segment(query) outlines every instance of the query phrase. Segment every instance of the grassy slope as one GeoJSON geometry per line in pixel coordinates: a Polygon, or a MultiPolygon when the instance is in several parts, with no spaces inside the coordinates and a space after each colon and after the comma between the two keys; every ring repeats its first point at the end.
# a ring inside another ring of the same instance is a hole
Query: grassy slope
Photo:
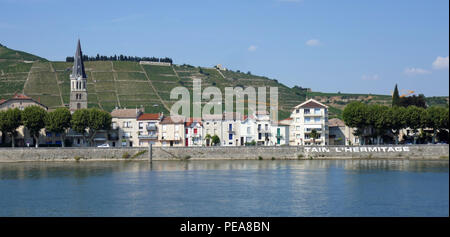
{"type": "MultiPolygon", "coordinates": [[[[164,66],[139,65],[137,62],[101,61],[85,63],[86,71],[88,78],[88,107],[97,107],[110,111],[117,106],[125,108],[145,107],[146,112],[163,112],[168,113],[166,107],[170,107],[176,100],[170,100],[170,92],[172,88],[179,86],[185,86],[192,92],[192,82],[194,78],[202,79],[202,89],[211,86],[217,86],[222,92],[224,97],[224,87],[257,87],[261,86],[278,87],[279,97],[279,118],[281,119],[289,117],[291,109],[308,98],[314,98],[330,106],[330,117],[339,117],[346,104],[357,99],[369,103],[390,104],[390,96],[383,95],[352,94],[307,92],[293,88],[289,88],[269,78],[230,71],[222,71],[222,76],[216,69],[174,65],[170,67],[164,66]]],[[[69,94],[70,90],[69,77],[72,64],[64,62],[50,62],[42,58],[29,54],[8,49],[0,46],[0,98],[8,98],[17,92],[23,92],[52,108],[63,106],[69,102],[69,94]],[[31,60],[35,63],[25,63],[24,60],[31,60]]],[[[439,104],[448,101],[448,97],[429,99],[431,104],[439,104]]]]}

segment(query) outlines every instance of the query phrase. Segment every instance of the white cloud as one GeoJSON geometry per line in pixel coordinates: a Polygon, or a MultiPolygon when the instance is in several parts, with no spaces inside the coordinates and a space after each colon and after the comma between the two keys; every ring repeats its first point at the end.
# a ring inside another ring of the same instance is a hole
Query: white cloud
{"type": "Polygon", "coordinates": [[[373,74],[375,75],[364,75],[362,76],[362,80],[371,81],[379,80],[380,78],[378,74],[373,74]]]}
{"type": "Polygon", "coordinates": [[[248,51],[253,52],[257,50],[257,46],[253,45],[251,45],[248,47],[248,51]]]}
{"type": "Polygon", "coordinates": [[[433,68],[436,69],[449,69],[449,56],[445,57],[442,57],[438,56],[434,62],[432,64],[433,68]]]}
{"type": "Polygon", "coordinates": [[[430,74],[431,72],[427,70],[420,68],[414,68],[410,67],[412,68],[405,68],[404,72],[405,74],[410,76],[419,75],[430,74]]]}
{"type": "Polygon", "coordinates": [[[318,46],[320,45],[320,41],[317,39],[311,39],[307,41],[306,44],[306,45],[311,46],[318,46]]]}

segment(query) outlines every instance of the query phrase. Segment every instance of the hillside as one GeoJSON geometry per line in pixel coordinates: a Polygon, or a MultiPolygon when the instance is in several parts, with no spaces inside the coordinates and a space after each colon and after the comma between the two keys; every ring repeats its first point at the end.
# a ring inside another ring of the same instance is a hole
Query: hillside
{"type": "MultiPolygon", "coordinates": [[[[88,107],[97,107],[109,111],[116,107],[129,108],[144,106],[146,112],[166,112],[176,100],[170,100],[170,89],[179,86],[185,86],[191,90],[193,77],[202,79],[202,89],[211,86],[219,87],[224,95],[224,87],[271,86],[277,86],[279,91],[279,117],[283,119],[288,117],[293,107],[309,98],[313,98],[325,103],[330,106],[330,117],[339,116],[346,104],[354,100],[360,100],[369,103],[390,104],[390,96],[384,95],[350,94],[310,92],[297,87],[291,88],[266,77],[251,75],[239,72],[229,71],[220,71],[214,68],[196,67],[188,65],[157,66],[151,65],[141,65],[137,62],[117,61],[87,61],[85,65],[88,81],[88,107]]],[[[69,96],[70,88],[69,79],[72,63],[62,62],[51,62],[39,57],[22,52],[13,50],[0,46],[0,98],[9,98],[16,93],[23,93],[37,100],[51,108],[61,107],[69,103],[69,96]]],[[[441,102],[446,100],[448,105],[448,96],[441,99],[432,100],[441,102]]]]}

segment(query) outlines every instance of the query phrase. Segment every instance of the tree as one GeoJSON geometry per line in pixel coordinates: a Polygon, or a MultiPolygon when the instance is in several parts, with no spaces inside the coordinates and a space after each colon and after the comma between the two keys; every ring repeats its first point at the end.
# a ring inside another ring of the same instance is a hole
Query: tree
{"type": "Polygon", "coordinates": [[[391,127],[391,120],[389,112],[389,108],[385,106],[374,104],[368,106],[368,119],[367,117],[368,122],[367,124],[373,127],[375,131],[375,135],[377,139],[377,144],[380,144],[380,140],[383,135],[385,134],[387,129],[391,127]]]}
{"type": "Polygon", "coordinates": [[[318,133],[316,129],[312,129],[310,135],[310,136],[313,140],[313,145],[315,145],[315,141],[318,137],[319,134],[318,133]]]}
{"type": "Polygon", "coordinates": [[[9,109],[5,111],[0,111],[0,130],[2,133],[2,140],[7,135],[11,136],[12,143],[12,147],[15,147],[15,136],[17,132],[16,130],[22,125],[21,115],[21,111],[17,108],[13,109],[9,109]]]}
{"type": "Polygon", "coordinates": [[[216,135],[215,134],[212,138],[212,144],[215,146],[219,144],[220,144],[220,138],[216,135]]]}
{"type": "Polygon", "coordinates": [[[416,144],[417,138],[417,129],[421,128],[423,124],[423,118],[422,120],[424,113],[424,109],[416,106],[409,106],[406,111],[407,111],[406,121],[407,127],[411,128],[413,130],[414,136],[413,134],[414,140],[414,144],[416,144]]]}
{"type": "Polygon", "coordinates": [[[432,106],[432,107],[425,109],[422,118],[422,127],[426,128],[432,128],[433,130],[432,143],[436,142],[437,131],[439,130],[448,128],[448,107],[447,109],[442,107],[432,106]]]}
{"type": "Polygon", "coordinates": [[[211,135],[210,134],[206,134],[205,139],[206,141],[206,145],[209,146],[210,144],[211,139],[211,135]]]}
{"type": "Polygon", "coordinates": [[[426,104],[425,97],[423,94],[417,95],[419,96],[414,95],[406,97],[401,97],[400,100],[400,106],[407,107],[414,105],[415,106],[423,108],[426,108],[426,104]]]}
{"type": "Polygon", "coordinates": [[[390,120],[390,127],[391,131],[394,135],[395,144],[398,144],[399,138],[398,136],[401,129],[406,128],[407,113],[406,108],[398,106],[394,106],[394,107],[389,108],[389,110],[387,113],[390,120]]]}
{"type": "Polygon", "coordinates": [[[360,140],[364,145],[364,141],[362,138],[364,128],[367,126],[367,106],[364,104],[360,102],[350,102],[344,109],[343,114],[343,118],[346,125],[353,128],[357,128],[354,135],[360,136],[360,140]]]}
{"type": "Polygon", "coordinates": [[[90,109],[82,109],[75,111],[72,117],[71,123],[72,127],[75,131],[80,133],[83,135],[84,139],[88,141],[91,146],[93,142],[93,139],[99,130],[105,130],[110,129],[112,117],[109,113],[95,108],[90,109]]]}
{"type": "Polygon", "coordinates": [[[45,126],[48,131],[61,134],[62,143],[62,147],[66,146],[65,145],[65,133],[68,128],[70,128],[71,122],[71,116],[70,111],[66,108],[57,108],[56,110],[47,114],[45,122],[45,126]]]}
{"type": "Polygon", "coordinates": [[[22,113],[22,117],[23,125],[29,130],[30,134],[34,137],[35,143],[35,147],[37,148],[39,144],[39,134],[41,130],[45,127],[45,120],[47,113],[42,107],[38,106],[29,106],[24,109],[22,113]]]}
{"type": "Polygon", "coordinates": [[[393,108],[395,106],[400,106],[400,100],[398,88],[396,83],[392,97],[392,104],[393,108]]]}

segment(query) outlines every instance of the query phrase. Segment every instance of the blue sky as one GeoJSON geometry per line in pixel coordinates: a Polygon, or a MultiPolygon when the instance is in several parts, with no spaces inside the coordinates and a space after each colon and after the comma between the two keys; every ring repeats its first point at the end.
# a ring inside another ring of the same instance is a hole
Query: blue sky
{"type": "Polygon", "coordinates": [[[139,56],[171,57],[177,65],[185,63],[197,66],[210,66],[221,64],[228,68],[274,78],[289,86],[297,85],[310,88],[314,91],[389,94],[393,90],[394,84],[398,83],[401,90],[413,90],[426,96],[449,95],[449,0],[339,0],[318,0],[200,1],[95,1],[25,0],[0,0],[0,42],[8,47],[25,51],[53,60],[62,60],[74,54],[77,37],[81,38],[83,53],[90,55],[101,54],[106,55],[121,54],[139,56]]]}

